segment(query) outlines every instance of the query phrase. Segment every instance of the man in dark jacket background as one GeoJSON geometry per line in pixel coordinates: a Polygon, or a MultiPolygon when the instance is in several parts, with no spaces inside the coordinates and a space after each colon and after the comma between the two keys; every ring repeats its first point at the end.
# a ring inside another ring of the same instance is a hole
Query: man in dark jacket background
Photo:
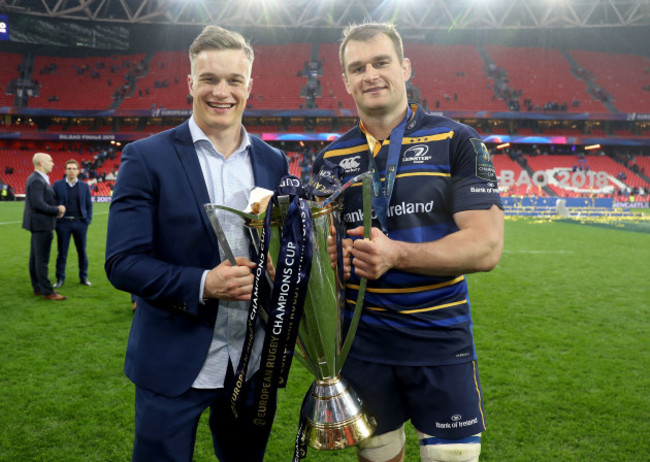
{"type": "Polygon", "coordinates": [[[92,219],[92,200],[89,185],[78,179],[80,171],[78,162],[72,158],[65,163],[65,178],[54,182],[53,186],[58,204],[65,206],[65,214],[56,221],[57,244],[56,281],[53,288],[60,288],[64,284],[66,273],[65,271],[70,240],[72,236],[78,255],[79,279],[80,283],[87,286],[92,285],[88,279],[88,259],[86,251],[86,246],[88,226],[92,219]]]}
{"type": "Polygon", "coordinates": [[[67,298],[59,294],[53,289],[48,276],[48,266],[56,219],[63,216],[65,212],[65,206],[57,205],[54,191],[50,184],[48,174],[52,171],[54,164],[51,156],[46,153],[36,153],[33,157],[34,171],[28,178],[26,182],[26,200],[22,227],[31,232],[29,268],[34,295],[42,295],[44,300],[63,300],[67,298]]]}

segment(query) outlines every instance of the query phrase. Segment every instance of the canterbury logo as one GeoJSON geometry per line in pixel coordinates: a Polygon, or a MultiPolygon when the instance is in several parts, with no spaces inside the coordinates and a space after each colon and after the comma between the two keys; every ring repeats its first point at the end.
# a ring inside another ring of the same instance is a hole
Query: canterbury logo
{"type": "Polygon", "coordinates": [[[421,157],[425,155],[428,151],[428,146],[423,144],[419,144],[421,145],[416,145],[408,148],[404,153],[405,156],[411,155],[415,157],[421,157]]]}
{"type": "Polygon", "coordinates": [[[347,171],[356,169],[361,166],[360,165],[357,161],[361,156],[354,156],[356,157],[351,157],[343,159],[339,164],[343,169],[347,171]]]}

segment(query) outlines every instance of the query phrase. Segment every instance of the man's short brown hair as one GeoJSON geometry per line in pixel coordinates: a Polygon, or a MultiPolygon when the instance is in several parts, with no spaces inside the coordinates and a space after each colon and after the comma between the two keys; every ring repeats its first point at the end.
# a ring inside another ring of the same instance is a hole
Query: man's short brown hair
{"type": "Polygon", "coordinates": [[[204,28],[200,35],[196,37],[189,49],[189,57],[192,70],[197,57],[202,51],[209,50],[225,50],[230,49],[239,50],[243,50],[250,64],[251,68],[254,60],[254,52],[249,42],[240,34],[236,32],[227,30],[218,26],[211,25],[204,28]]]}
{"type": "Polygon", "coordinates": [[[393,24],[388,22],[367,22],[360,24],[350,24],[344,29],[342,42],[339,49],[339,55],[340,63],[344,73],[346,73],[344,61],[344,52],[347,45],[350,40],[365,42],[372,39],[377,36],[383,34],[387,36],[392,42],[400,63],[404,60],[403,42],[400,35],[393,24]]]}
{"type": "Polygon", "coordinates": [[[77,160],[73,159],[71,159],[65,162],[64,168],[67,168],[68,165],[72,163],[73,164],[74,164],[79,168],[80,166],[77,160]]]}

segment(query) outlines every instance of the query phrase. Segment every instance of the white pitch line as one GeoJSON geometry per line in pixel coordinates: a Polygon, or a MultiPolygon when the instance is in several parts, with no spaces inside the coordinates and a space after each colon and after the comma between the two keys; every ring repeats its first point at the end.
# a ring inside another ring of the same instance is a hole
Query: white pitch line
{"type": "Polygon", "coordinates": [[[576,253],[572,250],[528,250],[524,249],[522,250],[503,250],[503,253],[512,253],[533,254],[569,254],[576,253]]]}
{"type": "MultiPolygon", "coordinates": [[[[0,226],[3,225],[9,225],[18,224],[22,224],[22,221],[15,221],[11,222],[0,222],[0,226]]],[[[104,215],[108,214],[108,212],[97,212],[99,213],[94,213],[93,216],[104,215]]]]}

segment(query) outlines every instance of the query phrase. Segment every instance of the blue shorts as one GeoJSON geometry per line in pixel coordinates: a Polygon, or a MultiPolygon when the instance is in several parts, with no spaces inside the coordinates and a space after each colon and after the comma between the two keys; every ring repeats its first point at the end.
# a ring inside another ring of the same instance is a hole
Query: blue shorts
{"type": "Polygon", "coordinates": [[[378,426],[375,434],[379,435],[400,428],[409,418],[417,430],[433,436],[450,439],[460,439],[483,432],[486,428],[485,423],[482,394],[476,361],[444,366],[397,366],[364,361],[348,356],[342,371],[342,375],[359,396],[368,412],[377,418],[378,426]]]}

